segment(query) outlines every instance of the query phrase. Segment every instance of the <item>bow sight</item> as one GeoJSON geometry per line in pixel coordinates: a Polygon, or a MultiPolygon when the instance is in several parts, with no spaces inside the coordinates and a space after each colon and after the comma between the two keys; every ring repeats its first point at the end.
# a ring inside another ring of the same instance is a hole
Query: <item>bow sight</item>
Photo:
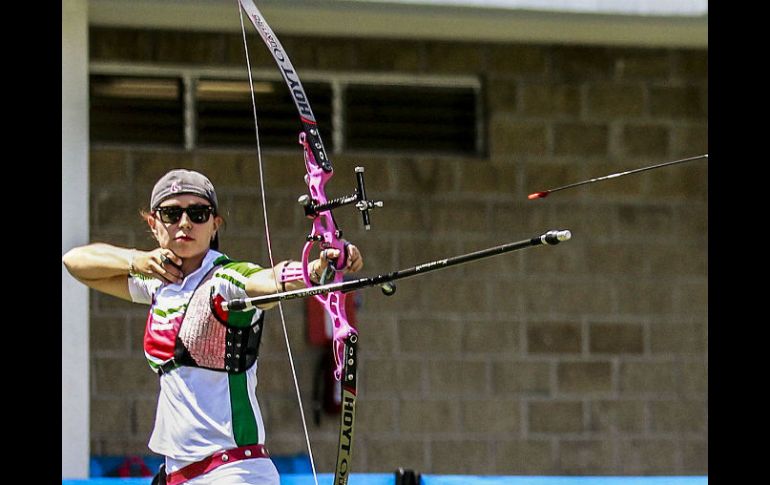
{"type": "MultiPolygon", "coordinates": [[[[363,223],[366,230],[371,230],[369,211],[375,208],[380,208],[384,205],[382,201],[372,201],[366,199],[364,176],[365,171],[364,167],[355,167],[355,171],[357,186],[353,194],[329,200],[325,203],[320,203],[307,194],[302,195],[298,199],[298,203],[303,206],[306,217],[313,219],[317,217],[321,212],[335,209],[347,205],[355,203],[355,207],[361,211],[363,223]]],[[[342,236],[341,230],[338,229],[337,238],[342,236]]]]}

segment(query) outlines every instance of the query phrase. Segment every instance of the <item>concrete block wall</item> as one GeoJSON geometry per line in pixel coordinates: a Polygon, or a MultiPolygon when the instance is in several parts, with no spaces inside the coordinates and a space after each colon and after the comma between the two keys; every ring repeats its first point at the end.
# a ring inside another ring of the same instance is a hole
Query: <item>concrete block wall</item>
{"type": "MultiPolygon", "coordinates": [[[[360,293],[360,391],[353,470],[384,473],[400,466],[428,473],[609,475],[707,474],[708,420],[708,165],[700,160],[527,201],[531,192],[647,165],[707,153],[707,52],[701,50],[348,39],[316,39],[280,36],[301,76],[303,69],[362,72],[479,75],[485,85],[488,156],[470,158],[344,153],[333,158],[336,174],[329,191],[347,192],[353,185],[353,166],[365,165],[370,196],[385,200],[385,208],[373,214],[373,231],[363,232],[357,214],[340,212],[337,220],[366,256],[365,274],[377,273],[529,237],[551,228],[570,228],[574,239],[563,245],[529,249],[401,282],[395,296],[386,299],[377,289],[360,293]]],[[[169,168],[187,167],[203,171],[214,181],[227,219],[221,248],[232,257],[267,264],[254,150],[184,150],[95,145],[91,149],[91,231],[93,239],[149,249],[153,244],[139,217],[155,180],[169,168]]],[[[141,341],[146,309],[91,292],[91,440],[93,454],[146,453],[159,384],[143,360],[141,341]]],[[[91,60],[225,66],[243,66],[240,35],[91,28],[91,60]]],[[[274,454],[304,452],[304,442],[277,311],[268,317],[261,353],[258,394],[266,421],[268,444],[274,454]]],[[[303,187],[301,152],[264,153],[271,231],[276,259],[297,258],[308,224],[295,202],[303,187]]],[[[306,343],[303,303],[288,302],[284,309],[307,410],[318,351],[306,343]]],[[[319,471],[333,470],[338,418],[325,417],[320,427],[309,427],[319,471]]],[[[274,66],[260,41],[252,36],[250,56],[257,68],[274,66]]]]}

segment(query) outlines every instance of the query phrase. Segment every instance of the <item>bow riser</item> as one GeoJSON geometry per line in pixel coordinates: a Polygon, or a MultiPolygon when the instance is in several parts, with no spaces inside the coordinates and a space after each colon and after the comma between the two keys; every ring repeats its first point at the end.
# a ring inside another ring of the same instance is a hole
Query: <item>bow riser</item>
{"type": "MultiPolygon", "coordinates": [[[[336,292],[323,295],[317,295],[313,297],[322,304],[331,318],[333,325],[333,340],[335,364],[334,376],[339,381],[342,375],[344,362],[344,342],[348,335],[355,332],[354,328],[350,325],[345,310],[345,294],[336,292]]],[[[340,255],[335,266],[337,270],[344,269],[346,260],[346,251],[345,242],[339,239],[339,231],[330,210],[318,212],[313,219],[313,231],[303,249],[303,261],[309,261],[311,250],[317,242],[322,250],[333,249],[340,251],[340,255]]],[[[300,136],[300,142],[303,146],[307,173],[306,181],[313,201],[319,204],[326,204],[328,200],[325,191],[325,185],[333,175],[333,171],[326,172],[315,162],[314,155],[309,146],[304,132],[300,136]]],[[[303,267],[303,275],[306,286],[310,287],[314,285],[310,278],[306,263],[303,267]]],[[[343,271],[336,271],[332,282],[337,283],[343,280],[343,271]]]]}

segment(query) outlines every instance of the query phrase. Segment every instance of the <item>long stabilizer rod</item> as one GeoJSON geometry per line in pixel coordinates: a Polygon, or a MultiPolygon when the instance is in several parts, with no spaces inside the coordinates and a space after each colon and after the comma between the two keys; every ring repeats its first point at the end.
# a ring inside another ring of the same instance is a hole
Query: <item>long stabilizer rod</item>
{"type": "Polygon", "coordinates": [[[505,244],[445,259],[428,262],[409,268],[395,271],[385,274],[294,290],[256,297],[230,300],[222,303],[222,309],[227,310],[241,311],[255,308],[259,305],[292,299],[305,298],[313,295],[327,293],[335,291],[349,292],[363,287],[381,286],[383,293],[389,296],[395,292],[395,286],[391,283],[396,280],[415,276],[480,259],[498,255],[504,253],[540,245],[554,245],[571,239],[571,232],[567,230],[551,230],[541,235],[525,240],[505,244]]]}

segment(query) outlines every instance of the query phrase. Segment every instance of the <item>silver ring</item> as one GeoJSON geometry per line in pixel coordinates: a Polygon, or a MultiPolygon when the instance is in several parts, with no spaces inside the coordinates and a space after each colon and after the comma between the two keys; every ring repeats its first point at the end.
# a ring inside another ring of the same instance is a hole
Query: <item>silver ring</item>
{"type": "Polygon", "coordinates": [[[167,263],[171,261],[166,255],[161,255],[161,263],[162,265],[167,263]]]}

